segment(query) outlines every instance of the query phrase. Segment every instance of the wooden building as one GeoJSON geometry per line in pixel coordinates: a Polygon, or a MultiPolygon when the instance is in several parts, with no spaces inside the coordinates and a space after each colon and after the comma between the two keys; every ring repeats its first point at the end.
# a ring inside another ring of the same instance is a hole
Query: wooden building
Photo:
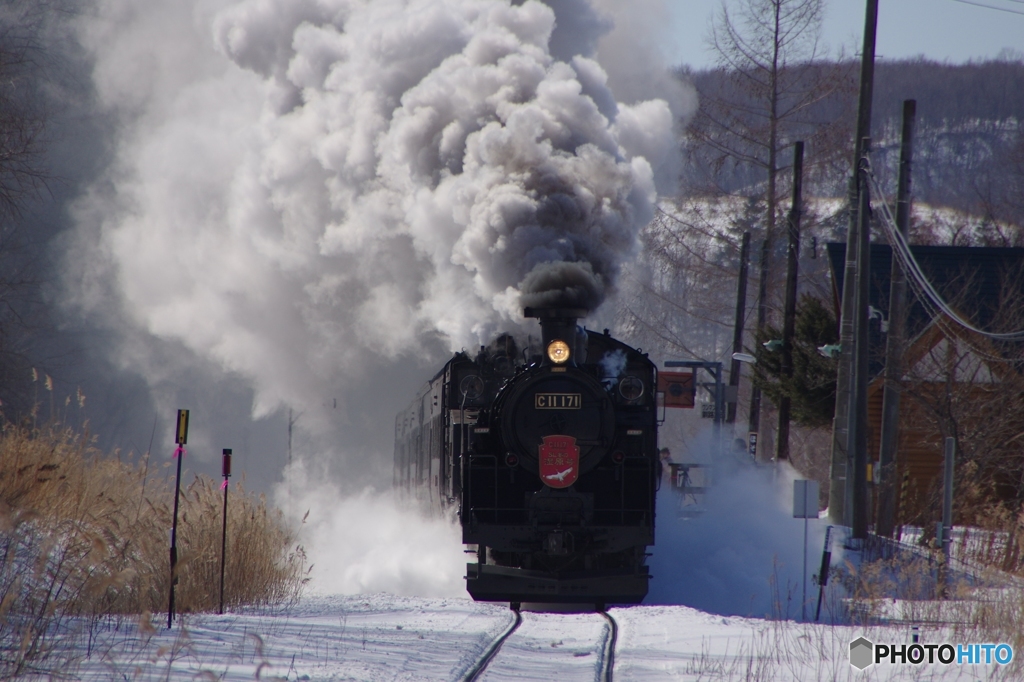
{"type": "MultiPolygon", "coordinates": [[[[950,427],[941,408],[953,401],[982,405],[993,400],[1005,380],[1021,378],[1022,344],[997,343],[929,312],[933,307],[921,305],[908,281],[908,306],[896,459],[897,470],[896,524],[927,525],[939,519],[937,501],[943,463],[943,441],[950,427]]],[[[1003,322],[1010,307],[1024,313],[1024,248],[1003,248],[912,246],[912,253],[934,288],[960,315],[982,330],[1003,322]]],[[[870,303],[875,310],[869,329],[871,378],[868,391],[869,461],[876,470],[879,457],[892,249],[887,245],[872,245],[870,303]]],[[[844,272],[845,244],[828,244],[835,307],[838,311],[844,272]]],[[[1024,438],[1020,439],[1020,457],[1024,461],[1024,438]]],[[[1019,315],[1017,329],[1024,327],[1024,314],[1019,315]]]]}

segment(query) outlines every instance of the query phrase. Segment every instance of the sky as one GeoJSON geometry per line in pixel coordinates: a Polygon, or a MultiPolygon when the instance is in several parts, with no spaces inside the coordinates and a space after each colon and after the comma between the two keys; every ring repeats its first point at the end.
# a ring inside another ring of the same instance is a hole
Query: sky
{"type": "MultiPolygon", "coordinates": [[[[880,0],[876,55],[881,58],[898,59],[923,55],[930,59],[960,63],[973,59],[995,58],[1004,47],[1024,52],[1024,0],[892,0],[880,0]]],[[[669,27],[661,37],[662,49],[671,64],[685,64],[698,69],[714,66],[714,57],[704,44],[709,22],[721,5],[721,0],[667,0],[673,10],[669,27]]],[[[834,53],[843,46],[847,55],[860,52],[866,4],[865,0],[831,0],[827,6],[822,38],[834,53]]]]}

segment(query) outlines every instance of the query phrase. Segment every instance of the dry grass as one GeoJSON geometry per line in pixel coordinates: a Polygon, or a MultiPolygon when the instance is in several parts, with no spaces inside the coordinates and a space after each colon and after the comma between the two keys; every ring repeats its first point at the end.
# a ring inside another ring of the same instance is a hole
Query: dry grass
{"type": "MultiPolygon", "coordinates": [[[[167,464],[155,471],[148,456],[135,463],[103,456],[89,445],[89,437],[57,424],[35,430],[6,424],[0,436],[0,677],[31,673],[36,665],[47,670],[47,659],[60,659],[59,647],[70,640],[72,623],[107,614],[158,613],[167,609],[169,586],[169,544],[173,499],[173,479],[167,464]]],[[[277,511],[268,509],[264,498],[247,494],[238,483],[229,491],[225,606],[277,603],[297,596],[303,582],[305,555],[277,511]]],[[[176,611],[212,611],[218,607],[223,493],[212,479],[198,476],[181,491],[178,531],[178,583],[176,587],[176,611]]]]}
{"type": "MultiPolygon", "coordinates": [[[[840,615],[839,621],[854,625],[858,633],[873,629],[893,641],[898,641],[912,625],[933,631],[932,640],[959,643],[986,642],[1009,643],[1017,653],[1024,647],[1024,582],[996,567],[973,561],[978,555],[964,552],[967,562],[954,551],[954,559],[947,570],[941,552],[933,548],[920,547],[918,551],[901,550],[873,560],[833,568],[826,599],[827,609],[840,615]]],[[[1016,656],[1011,664],[997,670],[992,679],[1023,679],[1024,659],[1016,656]]],[[[960,537],[967,550],[969,533],[966,528],[960,537]]]]}

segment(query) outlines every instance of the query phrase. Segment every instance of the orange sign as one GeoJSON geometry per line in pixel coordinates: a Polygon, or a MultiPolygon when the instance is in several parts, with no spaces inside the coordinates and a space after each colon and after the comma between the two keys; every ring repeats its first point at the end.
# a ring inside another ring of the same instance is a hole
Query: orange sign
{"type": "Polygon", "coordinates": [[[539,473],[543,482],[551,488],[566,488],[576,482],[579,472],[579,464],[580,450],[574,437],[565,435],[554,435],[542,437],[543,443],[539,448],[539,473]]]}
{"type": "Polygon", "coordinates": [[[664,393],[664,404],[666,408],[693,408],[695,404],[695,382],[693,373],[673,372],[659,372],[658,377],[658,392],[664,393]]]}

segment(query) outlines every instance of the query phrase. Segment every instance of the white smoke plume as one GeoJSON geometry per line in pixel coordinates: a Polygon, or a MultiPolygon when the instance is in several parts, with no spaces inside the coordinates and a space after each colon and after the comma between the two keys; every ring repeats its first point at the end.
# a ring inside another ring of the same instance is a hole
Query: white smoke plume
{"type": "Polygon", "coordinates": [[[278,486],[276,498],[293,522],[304,518],[299,535],[307,550],[311,591],[324,594],[354,594],[378,592],[429,597],[451,597],[466,596],[464,579],[467,560],[461,541],[461,530],[447,519],[425,517],[397,499],[392,492],[367,488],[345,495],[337,485],[323,479],[323,466],[300,463],[287,472],[285,482],[278,486]]]}
{"type": "Polygon", "coordinates": [[[78,232],[67,267],[74,306],[120,332],[112,351],[149,381],[168,412],[175,400],[175,381],[184,374],[240,381],[252,388],[252,415],[259,419],[291,405],[304,414],[301,427],[325,433],[341,421],[349,431],[380,427],[382,414],[358,412],[386,387],[405,389],[390,414],[411,394],[393,363],[416,361],[419,381],[446,351],[488,342],[495,332],[521,324],[524,281],[544,281],[543,294],[561,286],[546,268],[567,270],[579,302],[593,308],[615,290],[617,275],[636,249],[636,234],[652,216],[659,184],[674,192],[678,123],[692,109],[693,96],[652,61],[646,77],[605,70],[596,58],[606,53],[627,66],[652,55],[618,4],[563,0],[239,0],[145,1],[101,0],[80,25],[80,38],[94,59],[97,100],[117,125],[115,164],[77,205],[78,232]],[[659,86],[667,99],[650,97],[659,86]]]}

